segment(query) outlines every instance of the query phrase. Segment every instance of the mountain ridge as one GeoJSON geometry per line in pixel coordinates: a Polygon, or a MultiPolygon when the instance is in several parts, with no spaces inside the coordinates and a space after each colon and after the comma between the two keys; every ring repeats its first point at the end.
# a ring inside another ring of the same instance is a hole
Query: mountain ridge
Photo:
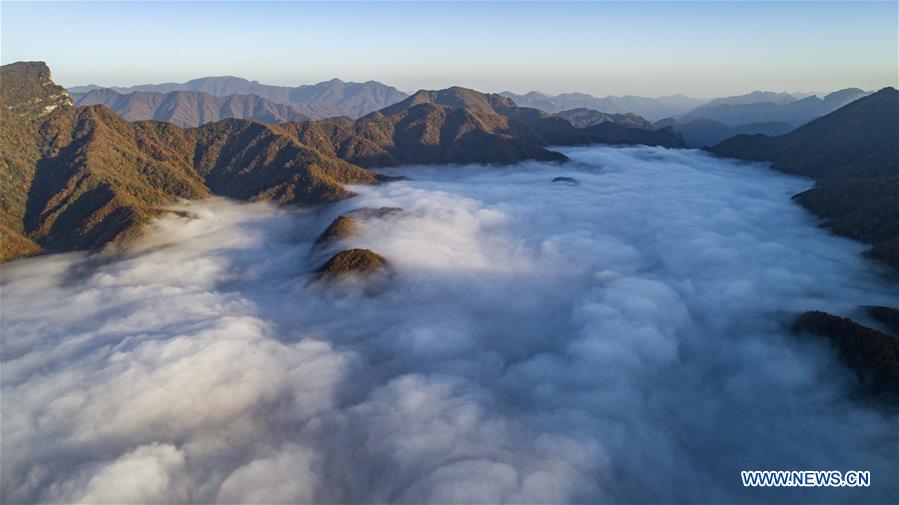
{"type": "Polygon", "coordinates": [[[303,105],[289,105],[272,102],[257,95],[237,95],[217,96],[202,92],[192,91],[173,91],[166,93],[159,93],[138,91],[127,94],[121,94],[109,89],[97,89],[86,93],[72,95],[77,106],[105,105],[129,121],[152,120],[171,122],[183,127],[193,127],[228,118],[249,119],[274,124],[291,121],[298,121],[323,118],[339,114],[337,110],[327,106],[303,105]]]}
{"type": "Polygon", "coordinates": [[[847,88],[827,94],[823,99],[816,96],[790,100],[768,97],[767,93],[756,95],[773,99],[754,102],[748,102],[743,100],[727,101],[732,98],[738,99],[743,97],[732,97],[725,99],[718,99],[695,109],[681,117],[679,121],[686,122],[699,118],[718,121],[732,127],[748,124],[774,121],[789,123],[796,128],[812,120],[830,113],[868,94],[863,90],[856,88],[847,88]]]}
{"type": "MultiPolygon", "coordinates": [[[[375,174],[340,159],[330,157],[300,143],[287,130],[254,121],[232,119],[185,130],[171,123],[152,121],[128,122],[103,105],[80,107],[69,105],[24,125],[22,136],[33,138],[38,150],[13,159],[5,159],[0,171],[6,179],[15,179],[17,174],[28,174],[19,186],[4,189],[0,203],[5,211],[4,247],[2,253],[4,259],[46,251],[50,252],[103,247],[136,233],[139,225],[179,200],[201,198],[215,194],[246,200],[267,200],[285,204],[310,204],[336,200],[350,195],[343,185],[377,182],[375,174]],[[19,245],[7,249],[7,237],[15,244],[33,244],[25,250],[19,245]]],[[[4,116],[5,131],[16,131],[8,125],[23,118],[4,116]]]]}
{"type": "Polygon", "coordinates": [[[654,130],[658,129],[655,124],[634,113],[608,113],[582,107],[554,113],[553,116],[560,117],[569,121],[577,128],[587,128],[598,124],[607,122],[630,128],[640,128],[650,130],[654,130]]]}
{"type": "Polygon", "coordinates": [[[520,107],[511,98],[498,94],[488,94],[457,86],[441,90],[421,90],[406,99],[383,110],[378,113],[389,113],[423,103],[433,103],[450,107],[463,107],[483,113],[501,116],[520,124],[519,131],[520,136],[526,134],[542,145],[577,145],[593,143],[657,145],[667,147],[683,147],[684,143],[676,134],[667,130],[657,130],[653,127],[646,129],[626,127],[616,123],[578,128],[566,119],[532,107],[520,107]]]}
{"type": "MultiPolygon", "coordinates": [[[[375,183],[380,178],[367,169],[405,164],[512,163],[527,159],[562,162],[568,159],[547,146],[598,143],[685,146],[676,128],[653,124],[638,115],[575,109],[552,115],[538,108],[521,107],[510,97],[458,87],[420,91],[359,118],[341,117],[313,120],[258,96],[244,95],[255,106],[228,110],[230,114],[271,114],[270,123],[240,118],[221,118],[223,106],[234,107],[234,97],[216,97],[200,91],[172,91],[166,94],[136,92],[130,96],[158,100],[142,107],[143,114],[152,109],[155,120],[129,121],[103,105],[76,106],[64,89],[54,84],[45,63],[22,62],[2,66],[3,145],[0,199],[0,233],[4,237],[3,259],[42,252],[101,247],[134,233],[138,225],[180,199],[219,195],[245,200],[268,200],[283,204],[319,204],[351,196],[345,185],[375,183]],[[175,106],[162,107],[166,96],[180,105],[198,98],[188,117],[177,115],[175,106]],[[161,120],[204,125],[185,128],[161,120]],[[279,112],[291,120],[280,123],[279,112]]],[[[740,134],[710,149],[717,154],[772,162],[775,169],[816,178],[818,186],[796,197],[799,203],[826,218],[831,229],[874,245],[873,256],[889,263],[899,244],[889,217],[897,204],[891,196],[856,202],[843,200],[839,209],[821,203],[835,201],[836,190],[867,195],[892,187],[896,164],[896,106],[895,89],[886,88],[780,137],[740,134]],[[890,222],[872,230],[870,222],[890,222]]],[[[238,80],[200,80],[200,85],[222,93],[254,82],[238,80]]],[[[306,89],[302,98],[342,95],[342,81],[334,80],[328,89],[306,89]]],[[[115,101],[127,96],[108,90],[92,90],[97,100],[115,101]]],[[[839,94],[841,101],[853,97],[853,91],[839,94]]]]}
{"type": "Polygon", "coordinates": [[[709,150],[717,155],[756,161],[769,161],[774,169],[814,179],[816,183],[813,188],[794,196],[797,202],[824,219],[824,225],[833,231],[873,246],[867,255],[899,270],[899,191],[884,191],[889,188],[899,188],[899,92],[894,88],[888,87],[850,103],[791,132],[777,137],[761,135],[739,135],[726,140],[709,150]]]}
{"type": "Polygon", "coordinates": [[[536,108],[552,114],[572,109],[581,108],[591,109],[608,113],[633,113],[652,121],[671,116],[676,116],[686,113],[709,100],[676,95],[652,98],[632,95],[620,96],[608,96],[600,98],[584,93],[574,92],[558,94],[554,96],[539,92],[533,91],[523,94],[517,94],[507,91],[498,94],[511,99],[521,106],[536,108]]]}
{"type": "MultiPolygon", "coordinates": [[[[140,92],[169,93],[175,91],[188,91],[201,92],[216,96],[241,95],[255,95],[275,103],[314,108],[329,108],[333,110],[333,115],[346,115],[355,119],[404,99],[407,95],[393,87],[376,81],[367,81],[363,83],[346,82],[336,78],[314,84],[293,87],[270,85],[234,76],[219,76],[217,77],[203,77],[180,83],[149,84],[124,87],[111,86],[106,88],[121,94],[140,92]]],[[[69,91],[75,93],[86,93],[102,87],[94,85],[70,87],[69,91]]]]}
{"type": "Polygon", "coordinates": [[[355,121],[347,117],[316,121],[296,121],[274,125],[246,119],[229,118],[190,128],[153,120],[129,122],[104,105],[75,106],[64,89],[54,84],[46,64],[21,62],[0,67],[3,151],[0,166],[0,208],[1,260],[41,253],[105,247],[137,234],[141,224],[179,200],[218,195],[245,200],[265,200],[285,204],[320,204],[352,196],[344,185],[377,183],[379,177],[363,167],[418,163],[512,163],[527,159],[566,161],[565,155],[543,148],[547,140],[519,121],[492,113],[423,102],[389,115],[377,112],[355,121]]]}

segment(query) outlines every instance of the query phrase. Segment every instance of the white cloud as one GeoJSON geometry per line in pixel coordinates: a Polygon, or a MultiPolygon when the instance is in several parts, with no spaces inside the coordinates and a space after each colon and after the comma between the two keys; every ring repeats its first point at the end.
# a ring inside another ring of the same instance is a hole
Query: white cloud
{"type": "Polygon", "coordinates": [[[184,502],[187,496],[184,481],[178,477],[184,472],[185,456],[172,445],[152,445],[142,446],[120,457],[113,462],[100,468],[88,483],[85,494],[76,501],[90,504],[135,502],[139,503],[184,502]]]}
{"type": "Polygon", "coordinates": [[[515,167],[442,167],[397,169],[413,180],[356,189],[361,195],[317,213],[213,200],[187,205],[192,218],[174,216],[155,222],[146,238],[123,255],[87,258],[77,253],[26,260],[2,266],[2,492],[4,501],[296,503],[355,502],[661,502],[882,501],[895,490],[895,418],[851,397],[852,379],[825,346],[793,338],[785,329],[794,313],[813,308],[848,314],[859,304],[899,305],[899,295],[858,254],[864,246],[826,234],[788,198],[808,184],[752,165],[736,165],[695,152],[645,148],[570,149],[574,163],[562,167],[528,162],[515,167]],[[386,257],[396,270],[385,291],[375,294],[308,283],[310,273],[328,254],[309,254],[314,238],[336,216],[357,207],[402,207],[406,211],[366,220],[363,233],[339,246],[368,247],[386,257]],[[874,489],[770,491],[749,495],[738,483],[739,469],[872,469],[874,489]],[[581,185],[553,185],[556,175],[576,177],[581,185]]]}
{"type": "Polygon", "coordinates": [[[287,444],[277,454],[267,458],[254,460],[232,472],[221,485],[216,502],[232,504],[237,503],[265,503],[269,504],[294,503],[314,503],[315,480],[309,452],[298,446],[287,444]]]}

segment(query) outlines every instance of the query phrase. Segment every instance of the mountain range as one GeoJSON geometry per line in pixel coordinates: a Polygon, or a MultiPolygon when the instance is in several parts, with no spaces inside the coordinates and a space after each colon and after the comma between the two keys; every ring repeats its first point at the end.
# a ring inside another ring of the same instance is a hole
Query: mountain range
{"type": "MultiPolygon", "coordinates": [[[[287,121],[345,116],[356,119],[399,102],[407,97],[405,93],[379,82],[349,83],[336,79],[316,84],[292,87],[267,85],[234,76],[202,77],[182,83],[149,84],[126,87],[77,86],[68,89],[77,105],[105,105],[130,120],[165,120],[184,126],[195,126],[225,118],[247,118],[275,124],[287,121]]],[[[553,114],[576,110],[591,110],[605,114],[632,114],[656,123],[656,127],[675,127],[689,146],[707,146],[738,133],[784,134],[784,123],[794,128],[834,110],[866,94],[861,89],[847,88],[819,98],[815,95],[756,91],[742,95],[710,99],[693,98],[680,95],[653,98],[630,95],[599,98],[583,93],[567,93],[551,96],[536,91],[520,95],[509,92],[499,93],[521,107],[534,108],[553,114]]],[[[575,125],[583,128],[589,120],[575,125]]]]}
{"type": "Polygon", "coordinates": [[[316,84],[293,87],[268,85],[234,76],[221,76],[200,78],[181,83],[145,84],[128,87],[103,87],[95,85],[69,87],[69,93],[80,95],[100,89],[109,89],[120,94],[128,94],[138,92],[165,94],[175,91],[188,91],[204,93],[219,97],[234,95],[254,95],[278,104],[286,104],[300,107],[303,113],[315,118],[338,116],[360,117],[404,99],[407,95],[393,87],[374,81],[368,81],[363,83],[345,82],[339,79],[334,79],[316,84]]]}
{"type": "Polygon", "coordinates": [[[634,114],[653,122],[657,128],[671,128],[680,134],[688,145],[694,147],[711,146],[731,136],[743,133],[763,133],[769,135],[779,135],[839,108],[869,93],[856,88],[848,88],[825,95],[823,99],[814,95],[764,91],[755,91],[748,94],[710,99],[689,98],[681,95],[653,98],[633,96],[597,98],[583,93],[568,93],[552,96],[534,91],[523,95],[505,92],[501,95],[511,98],[520,106],[532,107],[556,114],[564,114],[574,122],[582,124],[597,120],[588,119],[584,111],[589,110],[607,115],[622,114],[634,114]],[[581,120],[569,111],[580,111],[581,120]]]}
{"type": "MultiPolygon", "coordinates": [[[[390,115],[420,103],[432,103],[453,108],[465,108],[473,112],[502,116],[527,124],[538,144],[582,144],[592,142],[627,143],[640,143],[676,147],[682,143],[670,132],[649,133],[658,129],[650,122],[632,113],[618,114],[607,114],[585,109],[577,109],[556,114],[554,118],[539,109],[519,107],[510,99],[497,94],[489,95],[457,87],[438,92],[422,90],[412,97],[379,110],[382,115],[390,115]],[[605,125],[589,130],[589,128],[607,122],[621,127],[605,125]],[[623,130],[634,128],[648,131],[623,130]]],[[[125,94],[106,88],[97,88],[85,93],[72,93],[76,106],[105,105],[129,121],[154,120],[171,122],[184,127],[197,126],[227,118],[250,119],[272,124],[294,121],[304,121],[329,116],[331,110],[317,102],[294,105],[279,104],[255,95],[214,96],[202,91],[172,91],[165,93],[135,91],[125,94]]],[[[329,124],[345,124],[345,121],[335,120],[329,124]]],[[[217,88],[231,90],[234,86],[217,88]]]]}
{"type": "Polygon", "coordinates": [[[835,232],[872,245],[869,256],[899,270],[899,92],[893,88],[885,88],[877,92],[852,102],[787,134],[774,137],[763,135],[739,135],[724,141],[710,150],[717,155],[772,163],[774,169],[814,179],[816,187],[795,196],[796,201],[825,220],[825,225],[835,232]]]}
{"type": "Polygon", "coordinates": [[[739,134],[752,134],[761,133],[771,136],[784,134],[794,129],[791,125],[781,122],[752,123],[734,128],[717,121],[701,118],[692,120],[686,123],[679,122],[673,118],[666,118],[653,123],[633,113],[611,114],[584,108],[578,108],[557,113],[553,116],[564,118],[579,128],[585,128],[604,123],[614,124],[630,128],[646,130],[660,130],[665,129],[681,137],[687,147],[701,147],[715,145],[723,140],[739,134]]]}
{"type": "Polygon", "coordinates": [[[3,121],[0,208],[3,259],[41,252],[96,248],[133,234],[139,224],[180,199],[199,198],[214,194],[249,200],[270,200],[286,203],[317,203],[347,196],[342,184],[375,182],[378,178],[369,171],[339,159],[329,157],[303,145],[281,128],[256,122],[232,119],[188,130],[166,122],[128,122],[104,106],[75,107],[64,90],[51,82],[49,69],[42,63],[18,63],[2,67],[0,101],[3,121]]]}
{"type": "Polygon", "coordinates": [[[749,94],[715,99],[679,117],[668,117],[655,122],[656,127],[668,127],[680,134],[688,145],[694,147],[703,147],[712,146],[730,137],[741,134],[764,134],[770,136],[782,135],[807,122],[831,112],[868,94],[860,89],[849,88],[826,95],[823,99],[813,95],[798,99],[791,94],[756,91],[749,94]]]}
{"type": "MultiPolygon", "coordinates": [[[[243,200],[269,200],[285,204],[318,204],[350,196],[344,185],[374,183],[380,178],[366,168],[414,163],[512,163],[527,159],[566,162],[566,156],[545,148],[550,145],[601,142],[683,146],[681,139],[668,130],[647,130],[606,123],[579,129],[564,119],[536,109],[517,107],[510,99],[463,88],[419,92],[395,104],[356,120],[345,117],[285,122],[277,125],[246,119],[230,118],[189,128],[162,121],[129,121],[103,105],[75,106],[65,89],[52,82],[49,68],[42,62],[21,62],[0,67],[3,154],[0,158],[0,234],[3,240],[0,257],[7,259],[45,252],[98,248],[135,234],[142,223],[178,200],[220,195],[243,200]]],[[[196,115],[190,118],[174,115],[168,119],[194,124],[220,112],[230,98],[212,103],[212,111],[203,108],[211,103],[197,92],[171,91],[162,95],[183,106],[187,102],[196,115]]]]}
{"type": "Polygon", "coordinates": [[[553,96],[534,91],[521,95],[506,91],[499,94],[511,99],[520,106],[536,108],[551,113],[556,113],[568,110],[581,108],[591,109],[608,113],[633,113],[652,121],[671,116],[678,116],[686,113],[707,102],[707,99],[692,98],[681,95],[654,98],[629,95],[620,97],[610,96],[599,98],[583,93],[566,93],[553,96]]]}
{"type": "Polygon", "coordinates": [[[675,147],[683,145],[682,141],[670,131],[645,131],[613,125],[610,129],[596,127],[580,129],[565,120],[536,109],[518,107],[509,99],[496,94],[486,94],[460,87],[441,90],[422,90],[402,101],[354,121],[344,118],[334,118],[318,121],[291,124],[301,141],[324,152],[366,167],[372,167],[416,163],[509,163],[524,159],[564,161],[565,156],[545,148],[552,145],[573,145],[595,143],[640,143],[675,147]]]}
{"type": "Polygon", "coordinates": [[[197,126],[227,118],[250,119],[267,123],[276,124],[291,121],[301,121],[326,117],[334,111],[329,107],[319,108],[314,104],[288,105],[273,102],[255,95],[239,95],[215,96],[207,93],[194,91],[173,91],[166,93],[145,92],[141,91],[123,94],[110,89],[100,88],[84,93],[71,93],[72,98],[77,106],[104,105],[129,121],[148,120],[166,121],[185,127],[197,126]]]}
{"type": "Polygon", "coordinates": [[[739,97],[732,97],[714,100],[693,110],[679,118],[679,122],[685,123],[699,118],[714,120],[733,127],[756,123],[781,122],[797,127],[846,105],[868,94],[863,90],[855,88],[848,88],[828,94],[823,99],[816,96],[797,99],[788,94],[778,94],[757,92],[739,97]]]}
{"type": "MultiPolygon", "coordinates": [[[[653,123],[634,113],[608,113],[582,108],[552,113],[516,104],[510,97],[457,87],[440,90],[423,90],[355,120],[345,116],[311,121],[300,106],[282,105],[256,95],[213,96],[205,91],[136,91],[124,95],[112,90],[93,90],[78,98],[83,105],[89,95],[124,112],[121,116],[105,105],[76,106],[66,91],[52,82],[49,69],[41,62],[19,62],[0,68],[3,153],[0,157],[0,232],[4,259],[51,251],[97,248],[135,233],[139,224],[179,199],[219,195],[246,200],[269,200],[287,204],[318,204],[350,196],[345,184],[376,183],[380,177],[368,169],[403,164],[512,163],[527,159],[564,162],[567,157],[547,147],[595,143],[634,144],[685,147],[686,127],[693,123],[653,123]],[[156,121],[128,121],[151,111],[156,121]]],[[[899,264],[897,117],[896,91],[888,87],[781,136],[743,135],[745,125],[725,132],[739,134],[709,149],[718,155],[773,162],[773,168],[817,179],[817,186],[795,199],[824,218],[832,230],[872,244],[871,256],[894,266],[899,264]]],[[[191,86],[224,93],[259,83],[233,78],[191,81],[191,86]]],[[[715,106],[737,106],[743,100],[768,99],[787,105],[803,101],[766,95],[727,99],[715,106]]],[[[775,122],[751,126],[772,134],[788,127],[775,122]]]]}

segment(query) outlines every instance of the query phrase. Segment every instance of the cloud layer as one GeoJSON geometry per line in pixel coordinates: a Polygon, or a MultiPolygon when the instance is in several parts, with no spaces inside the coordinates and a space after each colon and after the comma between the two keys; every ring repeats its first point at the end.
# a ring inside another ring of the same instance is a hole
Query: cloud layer
{"type": "Polygon", "coordinates": [[[4,265],[2,293],[2,497],[7,502],[157,503],[586,502],[884,502],[896,495],[896,416],[861,403],[853,395],[853,378],[821,343],[795,338],[784,330],[795,312],[815,308],[848,315],[860,304],[899,305],[896,286],[887,284],[858,254],[864,246],[826,234],[789,197],[809,184],[753,165],[729,163],[697,152],[644,148],[583,148],[566,151],[576,162],[564,167],[529,163],[507,168],[455,167],[397,169],[411,180],[357,189],[359,196],[319,213],[213,200],[185,205],[186,215],[159,219],[142,242],[117,256],[58,255],[4,265]],[[357,207],[403,207],[404,212],[366,218],[362,233],[338,246],[370,248],[390,260],[395,272],[381,293],[309,282],[309,272],[326,259],[328,251],[312,252],[312,242],[334,217],[357,207]],[[871,469],[874,487],[867,489],[746,490],[739,485],[740,469],[871,469]],[[558,175],[575,177],[580,185],[551,183],[558,175]]]}

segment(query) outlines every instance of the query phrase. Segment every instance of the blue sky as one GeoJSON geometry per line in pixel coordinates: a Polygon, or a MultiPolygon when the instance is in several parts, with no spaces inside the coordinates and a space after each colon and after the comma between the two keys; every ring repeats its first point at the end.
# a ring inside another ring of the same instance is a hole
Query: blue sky
{"type": "Polygon", "coordinates": [[[0,3],[2,30],[1,61],[44,60],[51,66],[56,81],[67,86],[85,84],[118,85],[185,80],[206,75],[236,75],[274,84],[295,85],[337,78],[356,81],[375,79],[407,90],[462,85],[488,91],[580,91],[598,95],[619,94],[717,96],[758,90],[819,91],[855,86],[870,89],[897,84],[897,2],[633,2],[427,3],[196,2],[0,3]]]}

